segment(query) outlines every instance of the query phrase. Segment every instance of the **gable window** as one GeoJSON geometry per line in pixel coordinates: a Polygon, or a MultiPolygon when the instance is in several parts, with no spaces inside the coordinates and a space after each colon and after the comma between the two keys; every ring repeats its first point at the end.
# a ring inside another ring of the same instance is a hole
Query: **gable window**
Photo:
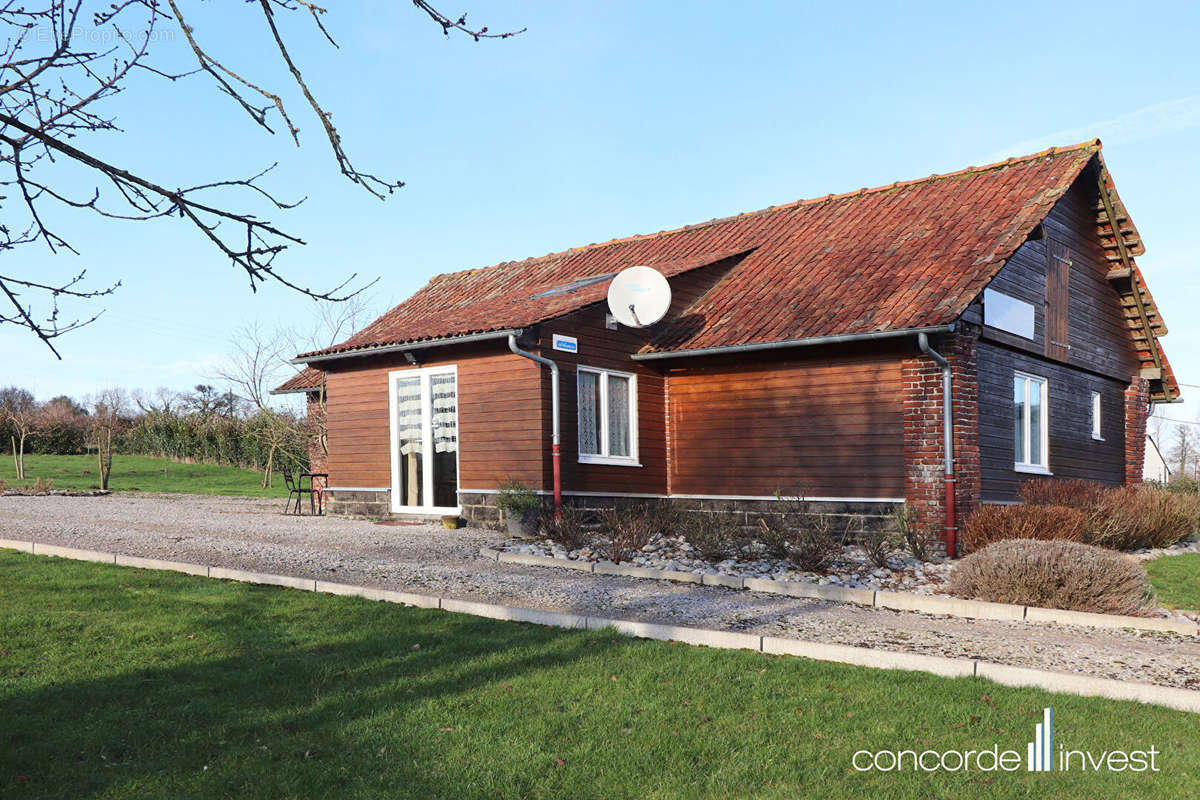
{"type": "Polygon", "coordinates": [[[1032,304],[990,288],[984,290],[984,324],[1028,339],[1034,340],[1035,310],[1032,304]]]}
{"type": "Polygon", "coordinates": [[[1045,378],[1018,372],[1014,376],[1014,469],[1021,472],[1048,473],[1048,383],[1045,378]]]}
{"type": "Polygon", "coordinates": [[[1092,438],[1096,440],[1103,441],[1102,428],[1102,401],[1100,392],[1091,391],[1091,412],[1092,438]]]}
{"type": "Polygon", "coordinates": [[[628,373],[582,367],[577,368],[578,408],[578,443],[579,461],[585,463],[638,465],[637,438],[637,403],[636,376],[628,373]]]}

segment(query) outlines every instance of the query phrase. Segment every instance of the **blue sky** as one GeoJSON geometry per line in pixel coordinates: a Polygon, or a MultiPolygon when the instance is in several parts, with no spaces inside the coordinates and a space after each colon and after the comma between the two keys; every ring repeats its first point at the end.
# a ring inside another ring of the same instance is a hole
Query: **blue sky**
{"type": "MultiPolygon", "coordinates": [[[[308,197],[300,208],[271,218],[309,243],[282,255],[280,265],[296,282],[323,287],[354,273],[381,280],[372,291],[380,308],[403,299],[435,274],[686,224],[793,200],[943,172],[1099,136],[1118,187],[1148,246],[1140,262],[1171,331],[1164,344],[1182,382],[1200,383],[1200,317],[1194,315],[1200,257],[1192,197],[1200,183],[1200,61],[1192,56],[1200,6],[1159,2],[1134,12],[1127,3],[884,4],[537,2],[468,4],[469,18],[494,30],[527,27],[527,34],[502,42],[446,38],[407,2],[365,0],[337,5],[325,20],[341,49],[330,48],[298,17],[285,21],[306,78],[333,115],[356,165],[409,184],[383,203],[339,176],[321,131],[264,43],[262,24],[246,4],[203,4],[192,22],[217,55],[258,82],[282,89],[301,128],[301,147],[261,131],[200,77],[182,86],[144,76],[107,107],[126,131],[92,143],[105,158],[174,186],[244,175],[279,161],[267,184],[284,197],[308,197]]],[[[51,220],[82,254],[56,257],[31,247],[10,256],[45,278],[87,270],[95,283],[123,281],[98,323],[58,341],[61,363],[24,331],[0,327],[0,383],[25,385],[43,399],[59,393],[84,395],[109,386],[186,388],[212,374],[234,327],[254,320],[268,327],[310,319],[314,302],[273,284],[251,294],[245,278],[180,222],[114,223],[56,209],[51,220]]],[[[184,64],[180,42],[165,42],[164,62],[184,64]]],[[[62,178],[85,194],[93,185],[66,171],[62,178]]],[[[1194,418],[1190,405],[1171,411],[1194,418]]]]}

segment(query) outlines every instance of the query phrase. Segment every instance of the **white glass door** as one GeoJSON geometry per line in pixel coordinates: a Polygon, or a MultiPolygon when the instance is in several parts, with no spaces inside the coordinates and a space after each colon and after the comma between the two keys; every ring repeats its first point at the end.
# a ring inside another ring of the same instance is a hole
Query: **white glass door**
{"type": "Polygon", "coordinates": [[[392,510],[397,512],[458,513],[458,459],[457,376],[456,367],[450,366],[392,372],[389,377],[391,454],[392,460],[392,510]]]}

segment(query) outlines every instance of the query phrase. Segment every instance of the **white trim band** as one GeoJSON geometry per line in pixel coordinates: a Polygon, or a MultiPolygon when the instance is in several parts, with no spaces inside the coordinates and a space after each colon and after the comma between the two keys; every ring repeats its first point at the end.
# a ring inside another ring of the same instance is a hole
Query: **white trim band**
{"type": "MultiPolygon", "coordinates": [[[[565,496],[637,498],[654,499],[692,499],[726,501],[734,500],[757,501],[763,500],[770,501],[780,499],[773,495],[713,495],[611,492],[573,491],[565,490],[561,493],[565,496]]],[[[837,497],[829,497],[813,496],[802,499],[815,502],[858,502],[881,503],[905,503],[905,498],[837,497]]],[[[459,494],[499,494],[499,489],[473,489],[459,488],[459,494]]],[[[549,496],[552,492],[546,490],[532,490],[536,494],[549,496]]],[[[797,499],[789,496],[783,496],[784,500],[797,499]]]]}

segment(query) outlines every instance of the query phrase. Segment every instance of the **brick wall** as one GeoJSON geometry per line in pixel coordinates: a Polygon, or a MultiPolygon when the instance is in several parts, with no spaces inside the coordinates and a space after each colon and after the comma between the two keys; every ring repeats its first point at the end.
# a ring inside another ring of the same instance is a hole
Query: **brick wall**
{"type": "Polygon", "coordinates": [[[1149,381],[1138,376],[1131,381],[1124,394],[1125,422],[1125,484],[1133,484],[1142,482],[1145,451],[1146,425],[1149,408],[1149,381]]]}
{"type": "MultiPolygon", "coordinates": [[[[942,370],[932,358],[916,355],[903,361],[905,489],[906,503],[914,512],[917,525],[944,537],[945,513],[942,370]]],[[[961,520],[978,505],[980,492],[980,456],[978,436],[978,377],[976,351],[978,328],[961,325],[956,333],[931,342],[931,346],[949,361],[952,369],[952,390],[954,433],[956,527],[961,528],[961,520]]]]}

